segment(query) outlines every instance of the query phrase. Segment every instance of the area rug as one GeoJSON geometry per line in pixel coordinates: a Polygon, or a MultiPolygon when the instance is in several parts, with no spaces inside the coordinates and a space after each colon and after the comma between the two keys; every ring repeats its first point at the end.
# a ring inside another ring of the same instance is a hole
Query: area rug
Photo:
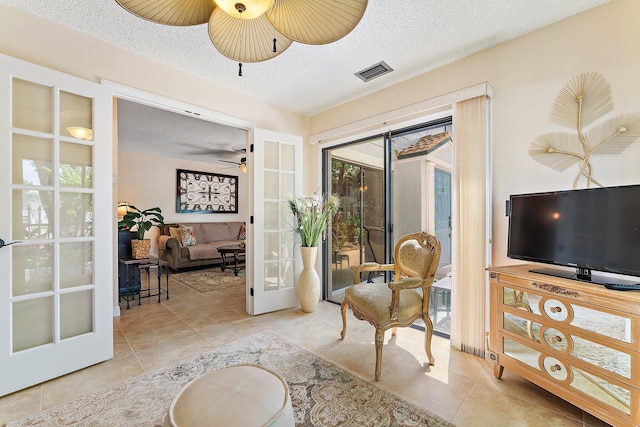
{"type": "Polygon", "coordinates": [[[156,370],[92,394],[8,424],[12,427],[39,426],[170,426],[168,412],[171,402],[182,386],[195,377],[209,371],[239,364],[258,364],[280,373],[288,383],[294,411],[296,426],[454,426],[448,422],[413,405],[321,357],[308,352],[292,342],[270,331],[265,331],[242,339],[167,367],[156,370]]]}
{"type": "Polygon", "coordinates": [[[199,292],[204,293],[238,287],[244,288],[246,281],[245,271],[240,271],[236,277],[232,270],[226,269],[224,272],[218,267],[208,269],[188,271],[184,272],[171,274],[172,279],[199,292]]]}

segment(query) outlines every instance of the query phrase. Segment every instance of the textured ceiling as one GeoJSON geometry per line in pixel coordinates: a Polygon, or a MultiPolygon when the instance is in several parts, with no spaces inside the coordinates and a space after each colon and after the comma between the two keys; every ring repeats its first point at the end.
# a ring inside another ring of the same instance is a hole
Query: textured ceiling
{"type": "Polygon", "coordinates": [[[113,0],[0,0],[4,3],[62,24],[110,43],[252,95],[295,112],[309,116],[407,79],[605,3],[605,0],[371,0],[359,25],[343,39],[328,45],[312,46],[295,43],[285,52],[270,61],[243,65],[243,76],[239,78],[237,64],[218,53],[209,40],[206,24],[192,27],[171,27],[145,21],[125,11],[113,0]],[[396,71],[365,83],[353,74],[380,61],[384,61],[396,71]]]}
{"type": "MultiPolygon", "coordinates": [[[[292,111],[309,116],[392,85],[579,13],[607,2],[603,0],[370,0],[368,7],[359,25],[343,39],[328,45],[312,46],[295,43],[285,52],[270,61],[243,65],[243,77],[238,77],[238,64],[221,55],[210,42],[206,24],[192,27],[174,27],[155,24],[136,17],[123,9],[113,0],[0,0],[0,2],[72,28],[110,43],[249,94],[292,111]],[[366,83],[353,74],[384,60],[395,71],[366,83]]],[[[162,156],[202,162],[216,162],[222,159],[237,161],[245,154],[238,150],[246,144],[247,132],[121,100],[119,104],[118,138],[120,151],[153,153],[162,156]]]]}
{"type": "MultiPolygon", "coordinates": [[[[164,157],[181,159],[208,163],[224,161],[232,161],[239,162],[244,155],[248,136],[245,130],[218,124],[192,117],[159,109],[145,105],[118,99],[118,146],[120,151],[144,153],[164,157]]],[[[235,167],[227,163],[227,167],[235,167]]]]}

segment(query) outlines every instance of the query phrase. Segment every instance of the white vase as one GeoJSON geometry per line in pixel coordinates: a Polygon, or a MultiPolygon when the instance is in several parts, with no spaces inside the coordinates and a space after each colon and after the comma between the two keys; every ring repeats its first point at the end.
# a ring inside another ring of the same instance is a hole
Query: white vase
{"type": "Polygon", "coordinates": [[[316,311],[320,296],[320,280],[318,274],[315,269],[316,258],[317,254],[317,247],[300,247],[303,265],[303,269],[300,274],[297,285],[297,291],[299,299],[303,312],[310,313],[316,311]]]}

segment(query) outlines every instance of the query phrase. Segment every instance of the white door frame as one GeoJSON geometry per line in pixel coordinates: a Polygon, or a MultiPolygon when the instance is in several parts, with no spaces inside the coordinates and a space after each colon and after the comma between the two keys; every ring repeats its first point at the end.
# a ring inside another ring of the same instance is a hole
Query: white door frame
{"type": "MultiPolygon", "coordinates": [[[[101,83],[111,90],[112,97],[137,103],[203,120],[247,130],[249,143],[253,142],[253,130],[256,125],[248,121],[196,106],[191,104],[144,91],[102,78],[101,83]]],[[[114,234],[113,264],[114,278],[113,291],[114,299],[113,316],[120,316],[120,310],[117,304],[118,294],[117,272],[118,267],[117,244],[117,235],[114,234]]],[[[251,228],[249,222],[250,209],[247,209],[247,217],[245,221],[247,225],[247,278],[249,278],[252,267],[249,255],[252,249],[251,244],[251,228]]],[[[117,185],[118,170],[113,170],[114,182],[113,199],[111,205],[115,211],[118,202],[117,185]]],[[[118,145],[114,142],[113,155],[117,160],[118,154],[118,145]]],[[[250,299],[250,280],[247,281],[246,299],[250,299]]],[[[114,218],[113,230],[117,230],[117,223],[114,218]]],[[[248,174],[251,174],[251,166],[248,162],[248,174]]]]}

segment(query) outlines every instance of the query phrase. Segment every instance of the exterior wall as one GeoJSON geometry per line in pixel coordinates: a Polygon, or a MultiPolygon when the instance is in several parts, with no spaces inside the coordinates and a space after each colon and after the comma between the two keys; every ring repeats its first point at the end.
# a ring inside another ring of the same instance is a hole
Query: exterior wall
{"type": "Polygon", "coordinates": [[[422,167],[425,162],[423,157],[405,161],[400,161],[395,165],[393,185],[394,231],[395,240],[409,233],[421,230],[424,230],[423,223],[423,219],[431,206],[427,201],[423,201],[417,196],[425,193],[425,187],[428,187],[429,183],[421,179],[423,176],[422,167]]]}
{"type": "MultiPolygon", "coordinates": [[[[569,80],[580,73],[594,71],[600,72],[611,85],[614,109],[606,118],[625,113],[640,111],[640,26],[636,25],[640,18],[640,2],[633,0],[612,0],[611,2],[563,21],[358,100],[343,105],[312,117],[311,134],[315,134],[486,81],[493,85],[492,120],[493,264],[517,263],[506,258],[508,218],[504,216],[504,203],[510,194],[554,190],[571,189],[578,170],[575,166],[560,174],[528,157],[528,145],[540,134],[557,131],[570,132],[571,130],[553,123],[551,117],[552,105],[558,93],[569,80]]],[[[608,186],[640,183],[640,170],[637,166],[640,155],[640,142],[636,142],[621,155],[593,156],[594,178],[608,186]]]]}

